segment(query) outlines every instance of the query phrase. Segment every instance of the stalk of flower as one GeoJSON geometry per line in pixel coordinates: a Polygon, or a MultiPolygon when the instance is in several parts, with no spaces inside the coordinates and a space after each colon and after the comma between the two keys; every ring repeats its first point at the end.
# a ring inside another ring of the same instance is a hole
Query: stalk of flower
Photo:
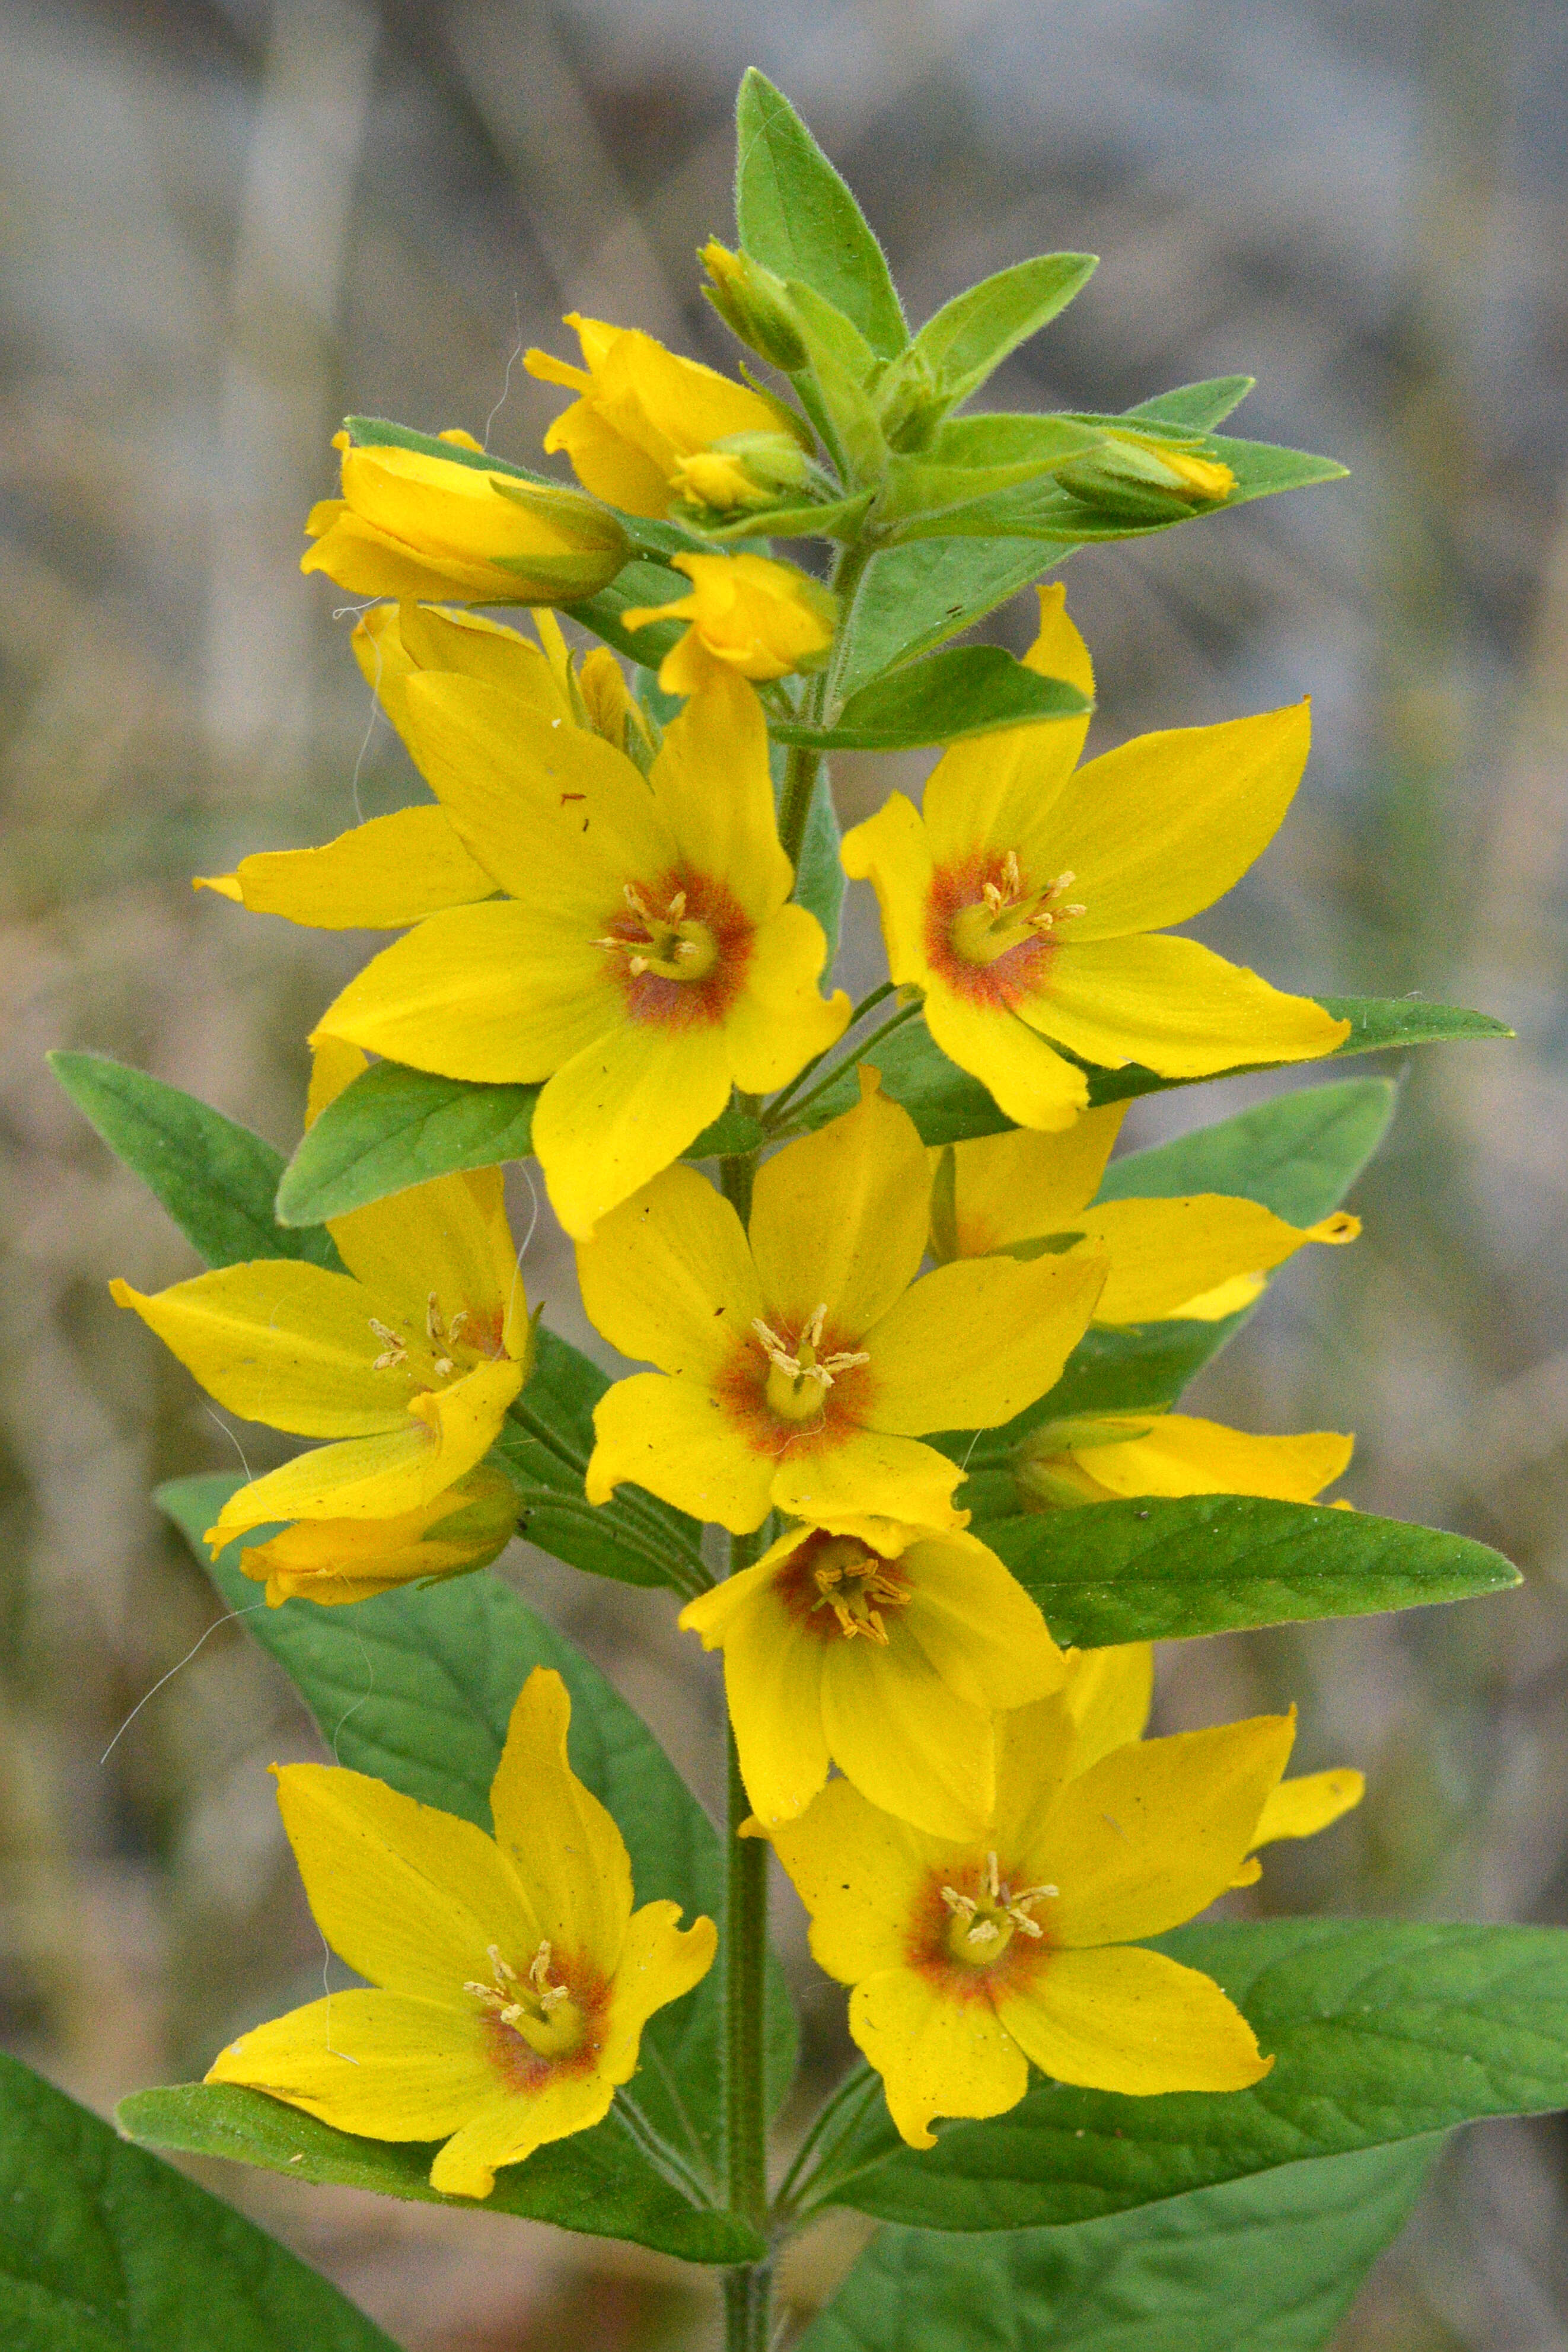
{"type": "MultiPolygon", "coordinates": [[[[406,1521],[437,1504],[458,1509],[451,1493],[483,1461],[528,1373],[534,1339],[506,1213],[499,1167],[437,1178],[327,1223],[347,1272],[274,1257],[215,1269],[148,1297],[118,1277],[110,1286],[117,1304],[134,1309],[226,1410],[296,1435],[332,1441],[240,1487],[206,1534],[215,1553],[235,1536],[273,1520],[400,1522],[390,1539],[400,1548],[411,1540],[406,1521]]],[[[363,1066],[363,1057],[331,1042],[319,1052],[310,1110],[312,1117],[363,1066]]],[[[320,1547],[299,1538],[284,1557],[295,1564],[320,1557],[320,1547]]]]}
{"type": "Polygon", "coordinates": [[[732,1087],[754,1093],[781,1087],[844,1031],[849,1000],[817,993],[826,941],[814,916],[789,901],[794,872],[778,842],[763,713],[750,685],[717,665],[667,732],[649,772],[595,735],[545,718],[485,679],[424,673],[406,684],[407,725],[422,770],[468,850],[506,894],[490,903],[440,909],[374,959],[326,1011],[320,1029],[408,1065],[463,1079],[544,1084],[533,1113],[532,1139],[557,1215],[576,1238],[689,1147],[728,1104],[732,1087]]]}
{"type": "Polygon", "coordinates": [[[847,1780],[832,1780],[800,1819],[773,1830],[773,1843],[811,1915],[811,1951],[826,1971],[850,1987],[849,2032],[883,2082],[892,2122],[910,2147],[933,2146],[932,2117],[997,2116],[1025,2096],[1031,2063],[1057,2081],[1135,2095],[1243,2089],[1269,2070],[1244,2016],[1213,1980],[1141,1944],[1194,1916],[1237,1881],[1289,1753],[1294,1719],[1277,1717],[1118,1747],[1079,1769],[1072,1713],[1062,1698],[1048,1698],[1005,1718],[999,1735],[996,1812],[979,1841],[937,1839],[875,1807],[847,1780]]]}
{"type": "Polygon", "coordinates": [[[564,451],[584,488],[626,513],[658,519],[710,476],[686,477],[684,464],[735,436],[761,436],[771,445],[783,433],[809,455],[813,446],[806,427],[786,404],[703,365],[671,353],[647,333],[569,313],[563,322],[577,333],[584,364],[575,366],[537,348],[524,353],[524,366],[535,378],[575,391],[580,396],[550,425],[542,445],[547,453],[564,451]]]}
{"type": "Polygon", "coordinates": [[[1024,1509],[1045,1510],[1135,1497],[1234,1494],[1309,1504],[1345,1473],[1354,1446],[1352,1435],[1323,1431],[1280,1435],[1252,1435],[1195,1416],[1158,1412],[1089,1415],[1043,1423],[1022,1439],[1013,1458],[1013,1475],[1024,1509]]]}
{"type": "Polygon", "coordinates": [[[918,1438],[934,1430],[1001,1425],[1053,1386],[1091,1314],[1103,1270],[1092,1256],[968,1260],[917,1278],[927,1244],[930,1174],[924,1149],[910,1115],[879,1094],[876,1071],[866,1069],[857,1108],[783,1150],[758,1170],[749,1225],[694,1169],[671,1167],[609,1217],[577,1252],[580,1286],[589,1318],[623,1354],[660,1367],[616,1383],[595,1408],[596,1443],[584,1480],[590,1501],[603,1503],[624,1479],[739,1534],[759,1527],[772,1508],[817,1524],[870,1514],[940,1530],[964,1524],[952,1499],[962,1468],[918,1438]]]}
{"type": "MultiPolygon", "coordinates": [[[[1136,1062],[1171,1077],[1194,1077],[1250,1063],[1302,1061],[1330,1053],[1349,1034],[1349,1024],[1164,929],[1201,911],[1240,878],[1279,825],[1306,761],[1310,728],[1304,705],[1249,719],[1141,738],[1074,772],[1086,721],[1050,721],[980,736],[951,746],[927,782],[921,814],[900,793],[843,841],[845,871],[875,885],[893,982],[922,991],[927,1027],[948,1057],[982,1080],[1006,1116],[1024,1128],[1068,1128],[1088,1103],[1085,1072],[1058,1049],[1105,1068],[1136,1062]]],[[[1092,667],[1057,585],[1040,590],[1041,628],[1026,663],[1091,692],[1092,667]]]]}
{"type": "Polygon", "coordinates": [[[659,619],[686,618],[691,625],[663,659],[658,675],[660,687],[669,694],[689,695],[716,663],[743,677],[759,682],[824,667],[832,646],[837,604],[831,593],[794,567],[743,554],[736,556],[677,555],[670,560],[693,583],[691,594],[662,606],[629,608],[623,616],[625,626],[636,630],[659,619]]]}
{"type": "Polygon", "coordinates": [[[631,547],[616,518],[576,492],[485,467],[483,448],[468,433],[454,428],[437,436],[466,457],[447,459],[400,446],[355,446],[341,432],[332,444],[342,454],[342,497],[317,503],[306,521],[311,545],[301,561],[302,572],[321,572],[353,596],[458,599],[482,604],[568,604],[598,593],[626,563],[631,547]]]}
{"type": "Polygon", "coordinates": [[[727,1699],[748,1796],[763,1828],[797,1817],[826,1783],[830,1761],[879,1807],[939,1835],[981,1836],[994,1802],[994,1714],[1047,1696],[1063,1682],[1063,1661],[1037,1607],[994,1553],[966,1532],[932,1531],[873,1518],[791,1528],[754,1563],[687,1605],[679,1622],[724,1654],[727,1699]]]}
{"type": "Polygon", "coordinates": [[[1093,1202],[1127,1107],[1116,1103],[1086,1112],[1066,1131],[1018,1129],[961,1142],[934,1155],[931,1249],[940,1260],[1004,1252],[1026,1257],[1044,1247],[1085,1246],[1106,1255],[1110,1269],[1094,1319],[1104,1325],[1128,1325],[1191,1315],[1195,1303],[1204,1316],[1249,1303],[1267,1275],[1308,1244],[1338,1246],[1354,1240],[1361,1229],[1357,1217],[1339,1211],[1306,1228],[1293,1226],[1254,1200],[1214,1194],[1093,1202]]]}
{"type": "Polygon", "coordinates": [[[299,1519],[265,1542],[241,1549],[239,1565],[246,1575],[266,1584],[266,1600],[272,1608],[295,1596],[324,1605],[353,1603],[408,1584],[442,1580],[486,1567],[501,1554],[516,1531],[519,1513],[517,1492],[505,1474],[482,1465],[416,1509],[388,1519],[299,1519]]]}
{"type": "MultiPolygon", "coordinates": [[[[477,613],[407,602],[373,606],[360,617],[351,641],[361,669],[405,743],[414,751],[406,702],[409,682],[424,675],[448,674],[487,682],[549,725],[584,727],[634,756],[652,755],[647,725],[612,653],[598,646],[574,666],[555,615],[542,608],[533,616],[540,644],[477,613]]],[[[444,807],[434,802],[367,820],[321,848],[251,854],[228,876],[195,877],[195,887],[211,889],[253,911],[280,915],[300,924],[326,928],[402,928],[447,907],[475,904],[496,896],[497,882],[468,851],[444,807]]]]}
{"type": "Polygon", "coordinates": [[[558,1674],[536,1667],[515,1704],[490,1796],[494,1839],[466,1821],[421,1804],[360,1773],[311,1764],[275,1768],[281,1811],[316,1921],[326,1941],[371,1987],[335,1994],[255,2028],[222,2051],[205,2080],[258,2089],[348,2133],[391,2141],[442,2141],[428,2177],[437,2191],[480,2200],[492,2193],[497,2169],[524,2161],[538,2147],[597,2125],[635,2070],[647,2019],[700,1982],[715,1956],[716,1927],[704,1916],[682,1932],[679,1904],[659,1900],[635,1909],[629,1855],[613,1819],[572,1771],[565,1754],[571,1700],[558,1674]]]}

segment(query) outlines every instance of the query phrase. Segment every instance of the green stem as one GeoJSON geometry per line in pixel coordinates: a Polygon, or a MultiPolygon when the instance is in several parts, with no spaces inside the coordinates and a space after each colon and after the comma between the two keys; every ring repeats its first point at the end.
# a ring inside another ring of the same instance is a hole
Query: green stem
{"type": "MultiPolygon", "coordinates": [[[[830,1045],[812,1057],[791,1082],[775,1095],[769,1105],[764,1122],[772,1120],[832,1050],[830,1045]]],[[[871,991],[853,1007],[844,1034],[848,1035],[866,1013],[893,992],[895,983],[889,980],[871,991]]]]}
{"type": "Polygon", "coordinates": [[[864,2064],[857,2066],[840,2082],[818,2111],[779,2186],[773,2203],[774,2221],[785,2219],[793,2212],[799,2200],[821,2177],[835,2150],[860,2120],[860,2113],[879,2078],[864,2064]],[[811,2178],[802,2189],[802,2177],[812,2165],[811,2178]]]}
{"type": "MultiPolygon", "coordinates": [[[[809,1105],[826,1092],[875,1045],[917,1015],[921,1007],[917,1003],[904,1006],[863,1040],[858,1041],[850,1052],[831,1068],[805,1094],[797,1097],[788,1107],[786,1124],[793,1123],[809,1105]]],[[[777,1131],[773,1127],[774,1106],[771,1106],[763,1123],[770,1135],[777,1131]]]]}
{"type": "MultiPolygon", "coordinates": [[[[841,606],[830,667],[812,678],[799,716],[811,726],[820,726],[836,699],[837,681],[850,641],[849,621],[857,591],[875,547],[865,541],[855,541],[841,548],[829,583],[841,606]]],[[[789,746],[779,812],[779,839],[791,866],[798,871],[802,846],[823,754],[805,745],[789,746]]]]}

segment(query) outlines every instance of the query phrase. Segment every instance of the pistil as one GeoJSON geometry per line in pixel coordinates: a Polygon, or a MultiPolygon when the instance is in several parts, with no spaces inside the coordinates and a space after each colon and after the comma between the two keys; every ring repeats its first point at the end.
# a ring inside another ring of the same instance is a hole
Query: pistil
{"type": "Polygon", "coordinates": [[[1047,940],[1058,923],[1088,913],[1085,905],[1062,901],[1077,877],[1068,870],[1037,889],[1026,888],[1016,851],[1008,850],[1002,863],[1000,878],[984,882],[979,900],[958,909],[952,920],[950,937],[953,951],[965,961],[981,966],[993,963],[1019,946],[1047,940]]]}
{"type": "Polygon", "coordinates": [[[688,914],[688,897],[685,889],[676,889],[661,912],[650,908],[638,887],[629,882],[623,887],[626,905],[637,930],[606,934],[596,942],[603,950],[626,954],[628,973],[635,978],[649,972],[665,979],[692,982],[706,979],[718,961],[719,947],[709,926],[688,914]]]}
{"type": "Polygon", "coordinates": [[[567,2056],[582,2044],[586,2021],[566,1986],[554,1981],[552,1973],[552,1947],[548,1939],[541,1943],[523,1979],[520,1977],[493,1943],[486,1948],[493,1976],[489,1986],[469,1979],[463,1989],[480,2000],[498,2021],[516,2032],[536,2054],[548,2057],[567,2056]]]}
{"type": "Polygon", "coordinates": [[[989,1852],[985,1856],[981,1895],[973,1897],[944,1884],[939,1893],[951,1916],[945,1940],[948,1954],[969,1966],[990,1966],[1002,1957],[1017,1932],[1039,1941],[1045,1931],[1032,1915],[1034,1905],[1060,1894],[1056,1885],[1041,1885],[1015,1891],[1000,1876],[997,1853],[989,1852]]]}
{"type": "Polygon", "coordinates": [[[887,1647],[889,1640],[881,1611],[907,1605],[910,1592],[894,1565],[851,1538],[841,1538],[822,1547],[812,1566],[812,1576],[819,1597],[811,1604],[813,1612],[830,1610],[845,1637],[864,1637],[887,1647]]]}
{"type": "Polygon", "coordinates": [[[818,1305],[791,1350],[783,1338],[760,1318],[753,1319],[752,1328],[771,1365],[765,1390],[767,1405],[778,1415],[794,1422],[816,1418],[823,1410],[826,1393],[841,1373],[871,1361],[864,1350],[843,1350],[819,1355],[826,1310],[826,1302],[818,1305]]]}

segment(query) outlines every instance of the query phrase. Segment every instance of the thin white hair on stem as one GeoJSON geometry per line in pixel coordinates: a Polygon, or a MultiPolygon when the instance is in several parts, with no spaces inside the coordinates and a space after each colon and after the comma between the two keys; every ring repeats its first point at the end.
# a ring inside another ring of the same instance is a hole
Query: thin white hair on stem
{"type": "Polygon", "coordinates": [[[342,1760],[339,1749],[339,1742],[342,1729],[354,1714],[366,1704],[374,1694],[375,1684],[374,1663],[357,1626],[351,1624],[346,1628],[354,1635],[366,1667],[367,1680],[365,1690],[348,1707],[339,1719],[332,1734],[331,1746],[334,1762],[341,1766],[342,1760]]]}
{"type": "Polygon", "coordinates": [[[163,1675],[127,1715],[100,1759],[100,1769],[131,1724],[153,1696],[192,1660],[214,1633],[221,1626],[268,1605],[264,1600],[240,1610],[230,1611],[209,1625],[185,1655],[163,1675]]]}
{"type": "Polygon", "coordinates": [[[380,637],[374,639],[374,672],[372,683],[369,716],[353,770],[351,793],[356,820],[362,824],[365,822],[360,797],[360,779],[381,712],[379,695],[383,668],[383,656],[380,637]]]}
{"type": "Polygon", "coordinates": [[[482,448],[488,454],[490,435],[495,420],[508,399],[512,371],[524,348],[524,336],[521,320],[520,298],[514,289],[514,315],[517,331],[517,339],[507,362],[502,391],[487,418],[482,441],[482,448]]]}
{"type": "Polygon", "coordinates": [[[207,1416],[234,1446],[247,1481],[254,1483],[254,1476],[244,1450],[237,1433],[210,1405],[204,1405],[202,1409],[207,1416]]]}

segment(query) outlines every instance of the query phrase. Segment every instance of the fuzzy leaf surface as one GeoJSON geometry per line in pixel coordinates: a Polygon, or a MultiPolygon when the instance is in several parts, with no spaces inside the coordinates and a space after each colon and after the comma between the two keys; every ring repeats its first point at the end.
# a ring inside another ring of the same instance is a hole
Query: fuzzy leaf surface
{"type": "Polygon", "coordinates": [[[1018,723],[1078,716],[1091,708],[1088,698],[1068,682],[1040,676],[998,646],[980,646],[947,649],[866,686],[846,702],[831,723],[820,727],[773,718],[769,730],[776,740],[819,749],[892,750],[955,740],[1018,723]]]}
{"type": "Polygon", "coordinates": [[[800,278],[845,314],[880,359],[894,359],[909,341],[908,331],[884,255],[853,194],[787,100],[763,74],[751,68],[742,81],[737,102],[736,221],[742,248],[782,279],[800,278]]]}
{"type": "Polygon", "coordinates": [[[1097,266],[1097,257],[1072,252],[1032,257],[998,272],[964,290],[935,313],[914,337],[910,358],[926,365],[946,400],[955,405],[970,396],[1010,353],[1058,315],[1078,295],[1097,266]]]}

